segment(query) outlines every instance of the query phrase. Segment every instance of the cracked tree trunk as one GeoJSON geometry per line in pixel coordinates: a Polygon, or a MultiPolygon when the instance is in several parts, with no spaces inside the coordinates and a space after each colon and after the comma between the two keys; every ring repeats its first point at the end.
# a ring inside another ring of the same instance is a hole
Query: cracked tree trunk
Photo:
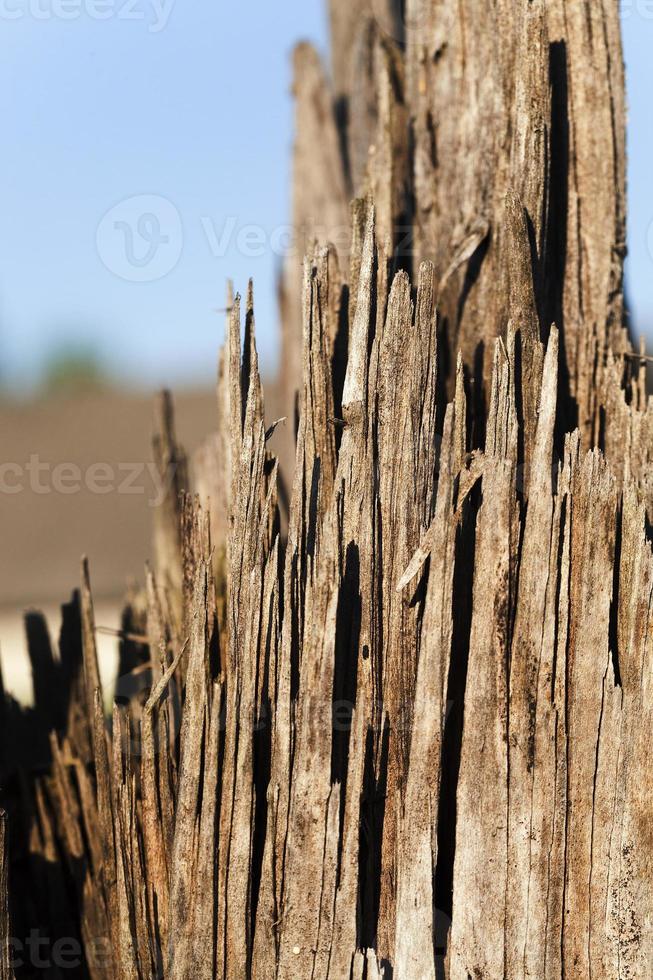
{"type": "Polygon", "coordinates": [[[92,977],[317,980],[540,980],[653,977],[653,843],[649,754],[653,731],[653,402],[646,396],[644,364],[631,348],[623,323],[624,161],[623,75],[616,6],[605,2],[408,0],[401,18],[392,5],[332,1],[333,83],[305,45],[296,55],[298,124],[293,207],[308,257],[283,273],[284,383],[296,425],[291,453],[267,425],[256,349],[253,290],[232,300],[218,386],[219,430],[187,473],[166,399],[159,414],[154,456],[172,490],[156,521],[156,566],[128,613],[120,668],[132,686],[105,723],[87,566],[80,595],[67,607],[57,659],[44,628],[30,633],[33,667],[53,680],[35,685],[36,706],[26,713],[4,698],[3,788],[12,824],[9,902],[14,937],[41,928],[49,938],[76,937],[83,974],[92,977]],[[44,749],[38,773],[14,749],[28,733],[44,749]],[[282,516],[280,463],[285,452],[291,490],[282,516]]]}

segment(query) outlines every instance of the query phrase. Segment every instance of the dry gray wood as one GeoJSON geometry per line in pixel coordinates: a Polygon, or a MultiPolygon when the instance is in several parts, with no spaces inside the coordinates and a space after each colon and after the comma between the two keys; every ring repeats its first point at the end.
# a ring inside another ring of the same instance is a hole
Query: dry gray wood
{"type": "Polygon", "coordinates": [[[471,452],[470,408],[462,359],[451,404],[443,406],[444,382],[437,377],[436,269],[424,263],[415,292],[403,271],[389,283],[378,261],[373,208],[369,207],[355,263],[358,288],[344,377],[339,372],[335,306],[341,276],[331,250],[319,252],[305,270],[303,390],[287,540],[280,551],[276,465],[267,448],[250,293],[244,350],[240,343],[240,302],[234,301],[226,373],[232,460],[224,619],[215,593],[208,511],[189,500],[179,504],[184,582],[179,600],[188,634],[178,643],[176,619],[152,571],[147,578],[152,694],[115,711],[109,751],[103,713],[88,570],[84,565],[80,615],[85,682],[75,722],[52,740],[53,764],[43,790],[35,785],[39,814],[33,854],[62,854],[79,897],[83,943],[109,936],[112,960],[89,968],[93,976],[325,977],[382,975],[390,964],[398,977],[539,976],[645,977],[653,950],[646,754],[653,720],[649,699],[653,556],[646,532],[646,491],[630,468],[631,443],[624,442],[619,476],[597,449],[585,454],[578,430],[557,449],[556,426],[560,421],[559,332],[552,328],[543,358],[538,337],[513,332],[496,343],[484,448],[471,452]],[[540,399],[530,424],[524,407],[540,399]]]}
{"type": "MultiPolygon", "coordinates": [[[[523,263],[534,300],[532,324],[545,336],[555,320],[565,341],[561,348],[561,387],[575,398],[562,406],[568,425],[579,424],[586,449],[599,439],[601,408],[608,397],[610,352],[622,357],[629,347],[623,323],[623,260],[625,253],[625,95],[618,4],[563,0],[494,0],[479,7],[471,0],[409,0],[401,6],[390,0],[330,0],[334,106],[329,117],[329,88],[323,83],[321,109],[326,134],[337,128],[342,149],[340,159],[311,137],[316,116],[306,114],[305,101],[298,97],[297,125],[302,171],[309,170],[312,178],[295,181],[294,221],[304,238],[341,204],[343,182],[353,194],[373,193],[378,209],[379,246],[415,274],[424,258],[435,263],[450,395],[458,349],[471,372],[490,375],[494,337],[505,335],[512,312],[508,301],[515,257],[523,263]],[[507,199],[521,212],[527,234],[524,255],[515,250],[507,199]],[[315,176],[329,199],[317,210],[305,205],[315,176]],[[319,178],[328,159],[329,179],[319,178]]],[[[296,354],[300,332],[297,325],[285,334],[285,384],[300,385],[296,354]]],[[[296,91],[308,91],[317,68],[305,51],[297,62],[296,91]]],[[[296,291],[284,293],[283,322],[296,324],[301,301],[296,291]]],[[[300,258],[294,255],[289,263],[298,284],[300,258]]]]}
{"type": "MultiPolygon", "coordinates": [[[[284,393],[291,422],[277,460],[258,365],[252,284],[244,301],[228,292],[229,327],[218,373],[218,430],[196,461],[196,486],[190,487],[168,397],[160,403],[154,454],[162,472],[173,465],[176,477],[155,522],[155,570],[146,569],[141,630],[148,642],[124,653],[135,689],[105,718],[88,566],[83,564],[81,592],[67,608],[58,661],[50,649],[32,649],[32,663],[49,665],[53,691],[37,676],[35,708],[24,712],[3,696],[4,745],[21,746],[26,732],[43,734],[47,762],[35,776],[13,749],[4,752],[2,782],[13,822],[9,900],[13,929],[79,937],[90,977],[252,980],[496,980],[653,978],[653,846],[649,755],[653,731],[653,550],[651,540],[653,402],[646,395],[644,362],[629,346],[622,318],[621,269],[624,231],[623,82],[616,7],[601,2],[409,0],[400,19],[393,4],[332,1],[333,86],[306,45],[296,55],[298,130],[293,215],[305,238],[306,257],[290,257],[284,273],[284,393]],[[318,223],[347,231],[343,243],[319,235],[318,223]],[[291,488],[284,520],[279,505],[285,483],[291,488]]],[[[7,935],[6,868],[2,865],[2,938],[7,935]]]]}

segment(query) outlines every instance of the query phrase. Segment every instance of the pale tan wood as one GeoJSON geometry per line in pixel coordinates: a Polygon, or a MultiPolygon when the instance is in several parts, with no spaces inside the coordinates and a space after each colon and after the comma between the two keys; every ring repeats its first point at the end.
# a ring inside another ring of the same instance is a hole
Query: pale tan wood
{"type": "Polygon", "coordinates": [[[293,219],[305,236],[305,253],[288,258],[282,288],[286,440],[277,459],[259,371],[252,283],[243,301],[229,290],[227,339],[219,360],[217,428],[188,474],[167,396],[159,403],[154,453],[160,471],[176,474],[155,521],[155,567],[130,605],[141,631],[125,630],[133,689],[105,718],[88,564],[83,564],[80,596],[68,606],[59,662],[43,632],[31,634],[32,664],[50,672],[52,689],[38,676],[35,709],[24,712],[3,695],[3,782],[19,832],[8,852],[30,887],[30,902],[2,864],[0,939],[37,921],[79,936],[90,977],[288,980],[474,980],[650,977],[653,958],[651,791],[653,589],[651,419],[643,357],[631,349],[623,327],[624,147],[623,73],[616,7],[599,1],[409,0],[402,18],[393,4],[332,0],[333,81],[308,45],[296,53],[297,132],[293,219]],[[25,744],[46,745],[35,772],[25,744]],[[92,955],[103,939],[110,955],[92,955]]]}

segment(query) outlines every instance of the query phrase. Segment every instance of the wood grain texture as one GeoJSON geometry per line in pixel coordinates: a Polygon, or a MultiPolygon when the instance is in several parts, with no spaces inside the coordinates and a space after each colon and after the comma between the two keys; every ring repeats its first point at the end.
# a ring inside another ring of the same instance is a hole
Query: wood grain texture
{"type": "Polygon", "coordinates": [[[9,977],[6,937],[37,929],[78,942],[83,975],[93,978],[263,980],[533,980],[650,978],[653,959],[653,843],[649,754],[653,731],[652,401],[646,394],[644,363],[625,334],[621,285],[624,229],[623,76],[616,7],[601,2],[408,0],[401,17],[381,4],[332,1],[333,81],[306,45],[296,55],[295,222],[307,231],[303,261],[290,260],[284,272],[284,391],[291,422],[286,443],[275,455],[258,362],[253,288],[228,299],[227,337],[219,360],[217,430],[195,461],[193,485],[175,436],[171,400],[160,402],[154,450],[159,468],[175,477],[155,521],[156,560],[130,610],[140,626],[123,637],[121,684],[109,719],[100,680],[89,568],[83,563],[80,592],[67,607],[57,656],[38,616],[29,631],[36,704],[24,710],[2,694],[2,792],[13,833],[0,841],[0,970],[9,977]],[[320,235],[316,220],[347,231],[343,245],[320,235]]]}

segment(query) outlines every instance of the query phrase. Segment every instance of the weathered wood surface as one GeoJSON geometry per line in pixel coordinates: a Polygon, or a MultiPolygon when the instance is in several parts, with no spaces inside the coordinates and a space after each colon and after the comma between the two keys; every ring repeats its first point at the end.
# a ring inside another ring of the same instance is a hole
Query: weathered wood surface
{"type": "Polygon", "coordinates": [[[226,373],[232,463],[224,615],[218,615],[207,515],[199,503],[183,502],[183,607],[180,627],[170,598],[149,573],[146,630],[153,690],[115,709],[111,736],[103,719],[87,573],[81,591],[82,661],[68,674],[85,678],[73,718],[52,740],[52,770],[30,789],[35,822],[28,845],[35,873],[62,853],[71,908],[85,946],[109,937],[112,960],[89,966],[91,976],[164,976],[342,977],[394,967],[396,977],[436,977],[446,967],[450,977],[648,977],[653,954],[647,747],[653,734],[650,700],[653,566],[642,488],[632,474],[618,479],[597,449],[585,454],[577,432],[557,441],[559,333],[550,331],[544,356],[516,357],[520,336],[496,343],[485,449],[472,451],[462,364],[454,398],[447,407],[436,371],[435,269],[423,264],[415,294],[403,271],[388,285],[375,260],[373,211],[369,207],[358,266],[359,289],[346,364],[334,357],[337,317],[329,306],[334,257],[322,251],[305,267],[304,382],[287,543],[281,548],[276,493],[277,469],[267,449],[250,298],[244,352],[240,347],[240,303],[233,304],[226,373]],[[529,465],[520,464],[524,366],[540,364],[535,431],[529,465]],[[356,949],[375,948],[365,967],[356,949]]]}
{"type": "Polygon", "coordinates": [[[109,722],[104,715],[88,567],[65,616],[58,658],[38,617],[29,631],[36,705],[27,713],[3,697],[2,785],[11,822],[10,927],[0,914],[0,935],[73,937],[90,978],[205,978],[271,980],[653,978],[653,843],[649,755],[653,732],[652,402],[646,395],[643,365],[628,347],[622,321],[623,91],[616,12],[600,3],[408,3],[402,30],[388,30],[381,6],[334,3],[334,83],[340,116],[316,56],[307,47],[299,52],[295,215],[310,229],[314,207],[352,230],[343,248],[307,242],[308,259],[285,272],[286,384],[298,384],[288,507],[265,408],[256,349],[253,291],[232,298],[218,381],[219,429],[196,462],[198,496],[192,498],[167,399],[162,401],[154,448],[159,467],[175,469],[174,489],[157,515],[155,561],[125,620],[119,701],[109,722]],[[411,202],[409,255],[397,248],[407,201],[411,202]],[[362,175],[350,167],[371,132],[375,139],[362,175]],[[28,733],[39,750],[37,772],[21,750],[28,733]]]}
{"type": "MultiPolygon", "coordinates": [[[[511,281],[527,277],[537,318],[546,329],[555,321],[561,333],[561,385],[567,424],[580,427],[586,449],[599,440],[601,410],[610,387],[610,350],[620,356],[629,348],[623,324],[623,261],[625,254],[625,93],[618,4],[587,0],[493,0],[479,5],[475,0],[408,0],[403,6],[391,0],[330,0],[333,47],[333,90],[325,83],[319,100],[306,101],[316,69],[306,54],[296,62],[297,120],[296,170],[319,176],[329,159],[329,178],[320,180],[320,196],[311,192],[311,181],[296,183],[295,224],[306,242],[311,226],[321,230],[323,239],[341,234],[340,217],[329,227],[343,183],[357,196],[373,190],[378,210],[379,244],[415,276],[423,259],[435,263],[445,372],[451,395],[458,350],[473,376],[490,376],[494,338],[505,335],[510,319],[528,312],[511,301],[511,281]],[[341,149],[339,161],[310,135],[321,124],[329,147],[336,127],[341,149]],[[513,250],[516,233],[530,243],[522,257],[513,250]],[[327,209],[323,191],[338,186],[327,209]]],[[[299,347],[300,327],[292,316],[285,320],[285,364],[299,347]]],[[[298,288],[285,296],[284,311],[301,308],[298,288]]],[[[287,265],[297,271],[300,259],[293,254],[287,265]]]]}

